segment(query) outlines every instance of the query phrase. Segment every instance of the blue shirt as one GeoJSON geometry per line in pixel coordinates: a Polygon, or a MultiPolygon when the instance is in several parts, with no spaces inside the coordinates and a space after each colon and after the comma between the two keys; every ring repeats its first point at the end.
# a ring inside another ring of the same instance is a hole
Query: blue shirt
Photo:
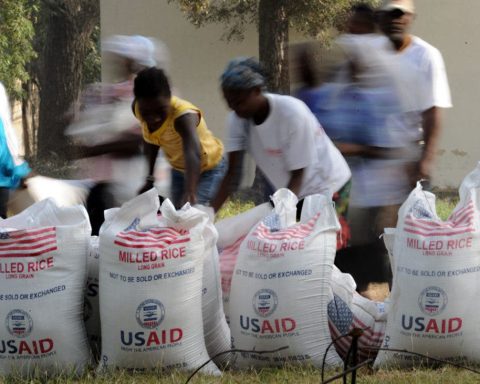
{"type": "Polygon", "coordinates": [[[372,88],[362,88],[352,84],[327,83],[317,88],[301,90],[296,96],[306,103],[323,127],[327,134],[333,141],[353,143],[381,147],[395,147],[400,145],[396,141],[395,128],[388,126],[393,123],[393,119],[388,119],[400,112],[399,103],[393,90],[386,87],[372,88]]]}
{"type": "Polygon", "coordinates": [[[17,188],[22,178],[24,178],[31,170],[26,161],[18,165],[15,164],[14,159],[12,155],[8,146],[7,139],[5,132],[4,124],[2,119],[0,119],[0,187],[9,188],[17,188]]]}

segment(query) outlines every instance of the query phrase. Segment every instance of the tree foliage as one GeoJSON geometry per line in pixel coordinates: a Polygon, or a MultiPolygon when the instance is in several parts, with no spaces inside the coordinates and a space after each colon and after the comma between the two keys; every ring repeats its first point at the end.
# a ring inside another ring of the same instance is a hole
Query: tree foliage
{"type": "MultiPolygon", "coordinates": [[[[258,0],[168,0],[169,3],[176,2],[182,11],[195,26],[200,27],[210,23],[222,23],[227,27],[222,38],[228,41],[243,39],[245,30],[248,25],[259,23],[258,0]]],[[[286,17],[291,28],[304,35],[314,38],[324,38],[330,36],[331,29],[341,29],[346,19],[349,9],[360,0],[277,0],[275,5],[284,7],[286,17]]],[[[379,0],[364,0],[368,3],[376,4],[379,0]]]]}
{"type": "Polygon", "coordinates": [[[28,80],[29,75],[26,67],[30,61],[37,56],[32,46],[32,41],[34,37],[34,27],[33,23],[38,11],[38,7],[36,2],[27,0],[0,0],[0,80],[5,86],[9,95],[14,98],[19,99],[22,94],[22,89],[21,82],[28,80]]]}

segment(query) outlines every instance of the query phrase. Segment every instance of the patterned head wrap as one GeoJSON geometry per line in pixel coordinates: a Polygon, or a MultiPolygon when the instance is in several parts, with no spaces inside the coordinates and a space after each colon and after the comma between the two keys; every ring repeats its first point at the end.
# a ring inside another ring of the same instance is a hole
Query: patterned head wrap
{"type": "Polygon", "coordinates": [[[246,90],[258,87],[264,88],[266,82],[263,70],[259,62],[254,57],[240,57],[230,61],[220,78],[222,88],[227,89],[246,90]]]}

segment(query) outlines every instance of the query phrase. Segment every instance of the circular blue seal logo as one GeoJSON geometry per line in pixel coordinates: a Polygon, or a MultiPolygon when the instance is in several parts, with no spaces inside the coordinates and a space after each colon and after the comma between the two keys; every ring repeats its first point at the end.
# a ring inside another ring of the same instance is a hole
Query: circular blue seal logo
{"type": "Polygon", "coordinates": [[[33,328],[33,321],[30,315],[26,312],[18,309],[14,309],[7,314],[5,322],[7,330],[11,335],[19,338],[23,338],[29,336],[33,328]]]}
{"type": "Polygon", "coordinates": [[[157,328],[163,320],[165,315],[165,309],[163,305],[159,300],[149,299],[144,301],[137,307],[136,314],[136,319],[138,323],[142,328],[151,329],[157,328]]]}
{"type": "Polygon", "coordinates": [[[253,297],[253,307],[256,314],[262,317],[267,317],[271,315],[276,309],[278,304],[278,299],[277,295],[273,290],[267,289],[262,289],[257,291],[253,297]]]}
{"type": "Polygon", "coordinates": [[[448,302],[448,298],[446,293],[439,287],[432,286],[424,289],[420,294],[418,298],[418,303],[421,310],[424,314],[431,316],[435,316],[441,313],[445,308],[448,302]]]}

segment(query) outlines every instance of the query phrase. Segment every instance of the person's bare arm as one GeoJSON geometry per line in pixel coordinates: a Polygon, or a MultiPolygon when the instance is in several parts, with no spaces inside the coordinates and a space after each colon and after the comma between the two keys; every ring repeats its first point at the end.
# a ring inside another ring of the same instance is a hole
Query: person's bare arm
{"type": "Polygon", "coordinates": [[[156,160],[158,153],[160,147],[156,145],[148,143],[149,142],[144,142],[144,151],[148,165],[148,174],[147,179],[143,187],[140,189],[139,194],[151,189],[154,185],[154,176],[155,166],[156,160]]]}
{"type": "Polygon", "coordinates": [[[335,142],[335,144],[340,151],[344,156],[363,156],[367,152],[368,148],[367,146],[359,144],[351,143],[339,142],[335,142]]]}
{"type": "Polygon", "coordinates": [[[244,151],[229,152],[228,165],[228,169],[221,183],[217,193],[211,204],[211,205],[216,213],[219,210],[223,204],[227,199],[239,186],[242,173],[242,167],[243,163],[244,151]]]}
{"type": "Polygon", "coordinates": [[[288,189],[298,196],[300,192],[302,184],[304,172],[304,168],[301,169],[295,170],[294,170],[290,172],[291,177],[287,186],[288,189]]]}
{"type": "Polygon", "coordinates": [[[185,182],[184,187],[184,195],[182,199],[182,203],[189,202],[192,204],[196,204],[196,192],[198,183],[200,176],[200,144],[198,135],[196,129],[200,120],[200,116],[198,114],[188,113],[179,117],[175,121],[175,128],[181,137],[183,144],[183,151],[185,163],[185,169],[184,178],[185,182]]]}
{"type": "Polygon", "coordinates": [[[441,131],[441,108],[433,107],[423,112],[422,117],[422,125],[424,133],[424,146],[421,158],[418,165],[418,171],[417,180],[430,178],[433,168],[436,152],[438,148],[441,131]]]}

